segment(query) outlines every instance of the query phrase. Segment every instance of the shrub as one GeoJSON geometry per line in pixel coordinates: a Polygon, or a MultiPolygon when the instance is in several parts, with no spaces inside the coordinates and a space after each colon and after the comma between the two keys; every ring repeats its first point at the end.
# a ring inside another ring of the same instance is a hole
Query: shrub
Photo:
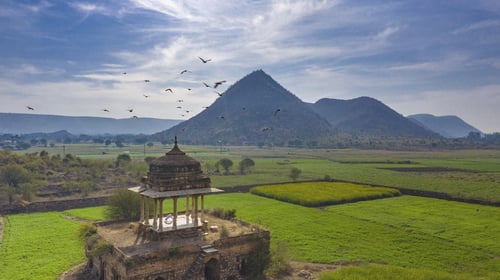
{"type": "Polygon", "coordinates": [[[82,223],[79,228],[79,237],[81,238],[85,238],[91,236],[97,232],[97,227],[90,223],[82,223]]]}
{"type": "Polygon", "coordinates": [[[290,171],[289,177],[294,181],[296,181],[300,175],[302,171],[298,168],[295,167],[290,170],[290,171]]]}
{"type": "Polygon", "coordinates": [[[268,269],[269,274],[280,279],[287,275],[290,275],[292,271],[290,264],[291,257],[286,244],[282,241],[278,241],[276,248],[272,251],[270,259],[270,265],[268,269]]]}
{"type": "Polygon", "coordinates": [[[121,189],[114,194],[108,198],[107,207],[105,213],[106,218],[111,220],[130,219],[138,219],[140,215],[140,196],[136,193],[130,191],[126,189],[121,189]]]}
{"type": "Polygon", "coordinates": [[[223,219],[230,220],[236,218],[236,209],[235,209],[215,208],[210,210],[209,209],[209,213],[214,216],[223,219]]]}

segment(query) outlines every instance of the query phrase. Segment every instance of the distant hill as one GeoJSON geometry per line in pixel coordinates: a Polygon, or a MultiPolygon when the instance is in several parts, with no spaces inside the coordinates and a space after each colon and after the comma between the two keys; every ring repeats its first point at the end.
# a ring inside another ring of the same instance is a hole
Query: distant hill
{"type": "Polygon", "coordinates": [[[306,143],[331,134],[333,129],[328,122],[297,97],[288,91],[262,70],[258,70],[249,74],[230,87],[209,107],[197,115],[163,132],[154,135],[158,140],[171,139],[177,134],[183,143],[206,144],[214,144],[221,143],[233,145],[271,143],[278,145],[283,144],[289,144],[294,141],[298,143],[306,143]]]}
{"type": "Polygon", "coordinates": [[[180,120],[159,119],[151,118],[141,118],[119,119],[96,117],[82,117],[64,116],[31,114],[4,113],[0,113],[0,134],[19,134],[42,133],[49,133],[64,130],[74,135],[83,134],[93,135],[110,134],[152,134],[169,128],[181,122],[180,120]]]}
{"type": "Polygon", "coordinates": [[[336,130],[352,134],[361,135],[389,136],[402,137],[416,137],[420,138],[435,137],[439,137],[437,134],[418,124],[409,120],[383,103],[375,99],[368,97],[360,97],[349,100],[341,100],[324,98],[311,105],[313,109],[327,120],[336,130]]]}
{"type": "Polygon", "coordinates": [[[414,114],[406,117],[441,135],[447,138],[458,138],[465,137],[471,132],[476,132],[480,133],[482,132],[470,125],[457,116],[436,116],[429,114],[414,114]]]}

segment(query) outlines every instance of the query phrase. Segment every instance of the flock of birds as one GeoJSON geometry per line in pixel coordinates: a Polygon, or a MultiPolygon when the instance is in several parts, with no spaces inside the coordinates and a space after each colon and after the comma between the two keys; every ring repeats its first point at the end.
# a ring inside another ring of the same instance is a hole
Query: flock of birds
{"type": "MultiPolygon", "coordinates": [[[[211,85],[205,82],[202,83],[205,87],[214,89],[214,92],[220,97],[224,94],[219,91],[215,90],[222,85],[228,81],[224,80],[216,81],[213,85],[211,85]]],[[[198,57],[200,61],[204,64],[208,63],[213,60],[209,58],[198,57]]],[[[166,93],[174,94],[174,88],[165,88],[164,91],[166,93]]],[[[178,74],[183,75],[193,72],[187,69],[184,69],[178,74]]],[[[190,113],[192,110],[183,110],[180,116],[183,117],[185,116],[185,113],[190,113]]],[[[107,108],[104,108],[100,110],[110,114],[111,110],[107,108]]],[[[27,109],[31,111],[35,111],[34,106],[26,106],[27,109]]],[[[152,94],[143,94],[143,98],[150,98],[152,94]]],[[[146,83],[151,83],[151,79],[144,79],[143,82],[146,83]]],[[[129,107],[127,110],[129,113],[133,113],[134,109],[129,107]]],[[[183,109],[183,106],[177,106],[176,109],[183,109]]],[[[185,100],[180,99],[176,102],[180,103],[185,100]]],[[[130,117],[133,118],[138,118],[137,114],[130,117]]],[[[122,75],[127,75],[127,72],[122,72],[122,75]]],[[[187,88],[188,91],[192,91],[192,88],[187,88]]],[[[202,108],[209,108],[206,106],[202,108]]]]}
{"type": "MultiPolygon", "coordinates": [[[[216,93],[220,97],[224,95],[224,92],[216,90],[228,81],[225,80],[220,80],[210,84],[202,81],[204,87],[213,89],[214,93],[216,93]]],[[[179,104],[176,109],[182,110],[180,116],[185,118],[185,114],[190,114],[191,110],[185,108],[179,104]]],[[[212,59],[207,59],[202,57],[198,57],[200,61],[204,64],[212,61],[212,59]]],[[[193,73],[189,69],[184,69],[178,73],[182,75],[189,73],[193,73]]],[[[165,88],[164,91],[166,93],[174,94],[174,88],[165,88]]],[[[280,108],[277,108],[272,115],[276,117],[279,112],[282,111],[280,108]]],[[[268,127],[263,127],[260,131],[266,132],[272,129],[268,127]]],[[[35,111],[35,108],[32,106],[26,106],[27,109],[31,111],[35,111]]],[[[127,110],[130,114],[134,112],[134,108],[129,107],[127,110]]],[[[111,112],[108,108],[104,108],[100,110],[107,113],[111,112]]],[[[226,120],[225,116],[222,114],[217,117],[222,120],[226,120]]],[[[149,98],[152,96],[149,94],[143,94],[143,98],[149,98]]],[[[143,82],[146,83],[151,83],[151,79],[144,79],[143,82]]],[[[182,99],[178,99],[176,103],[182,103],[185,101],[182,99]]],[[[133,115],[130,117],[135,119],[140,118],[136,115],[133,115]]],[[[122,75],[127,75],[127,72],[122,72],[122,75]]],[[[192,88],[187,88],[188,91],[192,91],[192,88]]],[[[242,110],[246,110],[246,107],[242,107],[242,110]]],[[[203,106],[204,109],[208,108],[208,106],[203,106]]]]}

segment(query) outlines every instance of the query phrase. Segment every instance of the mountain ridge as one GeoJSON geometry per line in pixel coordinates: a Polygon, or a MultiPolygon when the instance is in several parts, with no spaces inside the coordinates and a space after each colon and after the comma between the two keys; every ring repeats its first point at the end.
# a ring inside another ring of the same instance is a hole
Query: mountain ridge
{"type": "Polygon", "coordinates": [[[311,109],[301,100],[283,87],[262,70],[257,70],[245,76],[226,90],[213,104],[197,115],[161,133],[152,136],[161,139],[169,139],[177,135],[186,141],[201,144],[210,144],[223,143],[236,145],[247,144],[255,144],[264,142],[271,143],[282,143],[286,140],[314,141],[319,137],[323,137],[332,133],[331,125],[311,109]]]}
{"type": "Polygon", "coordinates": [[[323,98],[312,104],[311,107],[328,121],[336,129],[345,132],[361,135],[391,136],[404,137],[439,137],[436,133],[409,120],[379,100],[367,96],[363,96],[348,100],[344,100],[329,98],[323,98]]]}
{"type": "Polygon", "coordinates": [[[40,114],[8,113],[0,113],[0,133],[7,134],[50,133],[65,130],[72,134],[87,134],[91,135],[106,134],[150,134],[161,131],[174,125],[180,122],[179,120],[148,118],[139,118],[117,119],[101,117],[77,116],[44,115],[40,114]]]}
{"type": "Polygon", "coordinates": [[[410,120],[417,122],[423,126],[437,133],[446,138],[459,138],[466,137],[470,132],[474,132],[482,134],[482,132],[476,128],[466,122],[457,116],[451,115],[441,116],[437,116],[430,114],[415,114],[407,116],[410,120]]]}

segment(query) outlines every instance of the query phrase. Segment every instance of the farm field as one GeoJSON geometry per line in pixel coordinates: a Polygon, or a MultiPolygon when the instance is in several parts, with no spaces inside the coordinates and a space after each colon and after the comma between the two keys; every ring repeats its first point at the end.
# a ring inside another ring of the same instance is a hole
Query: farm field
{"type": "Polygon", "coordinates": [[[254,187],[250,190],[251,193],[283,201],[310,207],[316,207],[337,204],[395,196],[401,195],[398,190],[382,187],[374,187],[356,184],[340,182],[303,182],[301,183],[294,183],[270,185],[266,185],[254,187]]]}
{"type": "MultiPolygon", "coordinates": [[[[294,260],[318,263],[333,263],[346,265],[336,272],[326,275],[324,279],[363,279],[362,275],[372,274],[389,275],[416,275],[414,279],[498,279],[500,275],[500,247],[495,240],[500,240],[500,208],[425,198],[403,196],[331,206],[324,209],[310,208],[245,193],[234,193],[206,196],[207,208],[223,207],[236,210],[237,218],[269,228],[272,234],[272,246],[276,246],[277,242],[284,242],[294,260]],[[341,272],[345,269],[354,270],[348,274],[341,272]]],[[[65,215],[71,215],[81,219],[103,220],[103,206],[65,211],[63,215],[55,212],[7,216],[6,235],[0,254],[0,275],[12,275],[13,279],[30,279],[30,275],[39,275],[38,279],[52,279],[73,264],[83,261],[83,245],[77,236],[78,222],[66,219],[65,215]],[[22,224],[32,220],[38,224],[40,229],[36,233],[22,224]],[[43,253],[48,235],[52,235],[57,241],[49,241],[51,254],[43,253]],[[55,234],[49,224],[61,233],[55,234]],[[19,242],[20,238],[30,241],[19,242]],[[30,260],[41,259],[37,263],[30,260]]],[[[167,201],[166,212],[172,204],[167,201]]]]}
{"type": "Polygon", "coordinates": [[[60,213],[52,212],[40,213],[10,215],[4,218],[5,225],[2,246],[0,249],[0,279],[21,279],[25,280],[34,279],[44,279],[51,280],[55,279],[57,275],[75,265],[84,261],[85,257],[83,247],[83,242],[78,236],[79,223],[69,220],[60,213]]]}
{"type": "MultiPolygon", "coordinates": [[[[446,193],[457,198],[477,199],[492,202],[500,203],[500,150],[484,150],[430,151],[426,152],[343,149],[312,149],[237,147],[192,146],[180,144],[181,148],[190,156],[200,161],[204,170],[210,174],[213,186],[222,188],[243,185],[254,185],[287,182],[291,181],[289,176],[291,168],[298,168],[302,171],[298,180],[321,180],[327,178],[370,184],[446,193]],[[222,175],[214,172],[216,162],[223,158],[231,159],[234,163],[229,175],[222,175]],[[246,175],[239,174],[238,163],[244,158],[252,158],[256,164],[246,175]]],[[[65,152],[85,158],[102,159],[115,159],[120,153],[128,153],[136,161],[141,163],[146,156],[159,157],[172,147],[155,143],[151,148],[143,145],[132,145],[121,148],[86,144],[65,145],[65,152]]],[[[25,152],[38,152],[44,149],[52,155],[64,152],[61,146],[43,148],[37,146],[25,152]]]]}

